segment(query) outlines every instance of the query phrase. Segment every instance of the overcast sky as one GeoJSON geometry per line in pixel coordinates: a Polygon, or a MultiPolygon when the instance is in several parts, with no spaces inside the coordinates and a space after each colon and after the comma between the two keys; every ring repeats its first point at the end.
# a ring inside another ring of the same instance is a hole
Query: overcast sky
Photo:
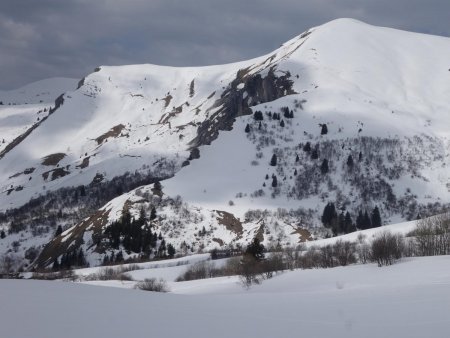
{"type": "Polygon", "coordinates": [[[115,65],[139,63],[149,63],[178,66],[206,65],[231,62],[258,56],[270,52],[282,43],[308,29],[336,18],[347,17],[358,19],[371,24],[439,35],[450,36],[450,0],[219,0],[0,0],[0,89],[12,89],[40,79],[58,76],[80,78],[89,73],[98,65],[115,65]]]}

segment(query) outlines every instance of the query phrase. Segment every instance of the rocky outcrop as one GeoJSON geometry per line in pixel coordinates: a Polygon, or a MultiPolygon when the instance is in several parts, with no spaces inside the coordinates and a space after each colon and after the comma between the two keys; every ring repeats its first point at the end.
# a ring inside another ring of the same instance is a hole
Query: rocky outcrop
{"type": "Polygon", "coordinates": [[[194,148],[203,145],[208,145],[217,138],[220,130],[231,130],[236,117],[252,114],[251,106],[275,100],[287,95],[296,94],[292,87],[294,82],[290,78],[290,73],[286,72],[281,76],[276,76],[276,66],[272,66],[264,78],[260,72],[251,75],[249,68],[239,70],[235,78],[226,90],[222,93],[221,98],[216,101],[211,108],[207,110],[214,113],[200,125],[197,131],[197,135],[190,143],[191,147],[194,148]]]}

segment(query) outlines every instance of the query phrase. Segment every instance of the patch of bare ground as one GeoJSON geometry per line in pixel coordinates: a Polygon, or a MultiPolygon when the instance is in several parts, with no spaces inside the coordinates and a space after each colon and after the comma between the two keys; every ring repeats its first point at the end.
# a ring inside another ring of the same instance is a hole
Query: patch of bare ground
{"type": "Polygon", "coordinates": [[[312,241],[313,239],[310,232],[307,230],[303,228],[298,228],[293,232],[290,234],[295,234],[299,235],[299,242],[301,242],[312,241]]]}
{"type": "Polygon", "coordinates": [[[168,93],[167,96],[162,99],[163,100],[165,101],[165,107],[166,109],[169,105],[173,97],[169,94],[171,93],[168,93]]]}
{"type": "Polygon", "coordinates": [[[70,174],[70,172],[64,168],[57,168],[43,173],[42,176],[45,181],[47,181],[49,177],[51,181],[61,178],[69,174],[70,174]]]}
{"type": "MultiPolygon", "coordinates": [[[[84,232],[87,230],[93,231],[92,238],[94,243],[100,243],[102,233],[102,229],[108,222],[110,210],[99,210],[71,229],[68,233],[64,232],[60,235],[56,237],[44,247],[44,248],[34,264],[35,269],[43,269],[47,267],[55,261],[59,257],[65,253],[78,249],[83,243],[84,232]]],[[[98,244],[97,249],[101,250],[98,244]]]]}
{"type": "Polygon", "coordinates": [[[122,131],[125,127],[123,124],[119,124],[119,125],[113,127],[107,132],[103,134],[95,139],[98,145],[100,145],[107,139],[113,137],[111,138],[116,138],[120,135],[122,131]]]}
{"type": "Polygon", "coordinates": [[[239,219],[236,218],[233,214],[223,211],[221,211],[217,210],[216,212],[218,216],[216,219],[217,219],[218,223],[224,226],[228,230],[240,235],[243,233],[243,229],[242,224],[239,219]]]}
{"type": "Polygon", "coordinates": [[[47,156],[42,159],[43,160],[41,164],[47,166],[55,166],[67,155],[64,153],[55,153],[47,156]]]}
{"type": "Polygon", "coordinates": [[[17,177],[23,174],[28,175],[33,173],[35,169],[35,168],[31,167],[33,168],[28,168],[26,169],[22,172],[17,173],[9,177],[9,179],[17,177]]]}
{"type": "Polygon", "coordinates": [[[224,246],[224,241],[222,239],[218,238],[213,238],[212,241],[218,243],[221,247],[224,246]]]}
{"type": "Polygon", "coordinates": [[[89,166],[89,164],[90,156],[83,158],[82,162],[80,163],[82,164],[77,165],[76,168],[83,169],[89,166]]]}

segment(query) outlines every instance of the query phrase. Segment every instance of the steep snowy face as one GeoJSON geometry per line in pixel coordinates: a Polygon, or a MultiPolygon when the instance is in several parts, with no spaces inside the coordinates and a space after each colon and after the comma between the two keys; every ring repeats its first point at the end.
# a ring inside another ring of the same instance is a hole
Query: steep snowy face
{"type": "Polygon", "coordinates": [[[249,106],[261,102],[266,102],[292,93],[290,75],[277,70],[277,63],[298,47],[296,42],[282,47],[276,54],[240,63],[221,66],[193,68],[178,68],[143,65],[116,67],[101,67],[80,82],[78,90],[66,94],[58,99],[49,118],[6,154],[0,161],[2,210],[19,206],[47,190],[54,190],[61,187],[92,183],[93,179],[104,180],[138,170],[160,179],[172,176],[189,157],[192,148],[212,142],[218,135],[218,130],[231,129],[235,117],[251,113],[249,106]],[[245,90],[251,86],[252,94],[245,90]]]}

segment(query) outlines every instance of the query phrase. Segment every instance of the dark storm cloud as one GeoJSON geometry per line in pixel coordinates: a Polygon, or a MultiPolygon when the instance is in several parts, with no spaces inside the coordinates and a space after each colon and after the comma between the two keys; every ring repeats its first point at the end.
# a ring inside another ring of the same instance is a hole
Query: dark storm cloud
{"type": "Polygon", "coordinates": [[[372,24],[434,34],[449,36],[448,14],[450,10],[450,2],[446,0],[314,0],[307,1],[281,0],[121,0],[1,0],[0,8],[0,89],[10,89],[43,78],[55,76],[80,77],[89,72],[96,66],[103,64],[114,65],[136,63],[150,63],[179,66],[204,65],[237,61],[267,53],[294,36],[309,28],[339,17],[351,17],[372,24]]]}

